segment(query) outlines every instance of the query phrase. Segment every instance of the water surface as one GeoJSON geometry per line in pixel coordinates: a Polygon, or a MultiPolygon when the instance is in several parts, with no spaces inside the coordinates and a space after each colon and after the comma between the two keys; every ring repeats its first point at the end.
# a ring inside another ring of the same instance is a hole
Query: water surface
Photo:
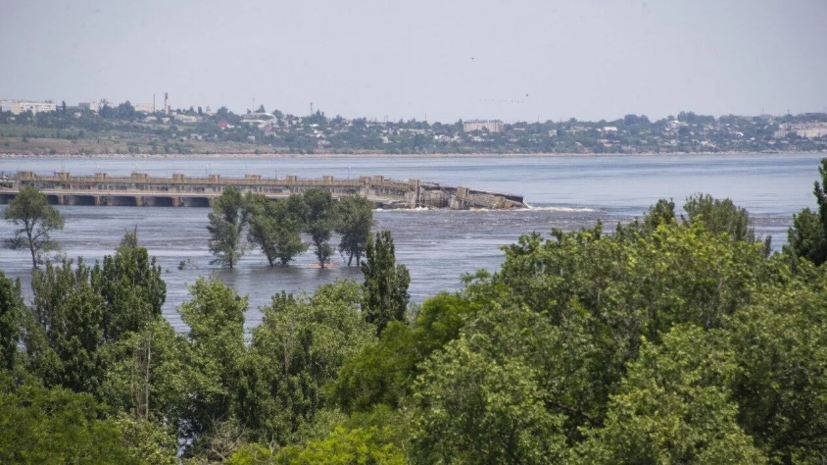
{"type": "MultiPolygon", "coordinates": [[[[308,178],[329,175],[344,178],[378,174],[397,179],[411,178],[522,195],[535,208],[519,211],[376,211],[376,228],[390,230],[395,238],[397,258],[411,270],[411,295],[416,302],[440,291],[460,288],[459,276],[483,268],[495,271],[502,261],[500,246],[514,242],[522,234],[536,231],[547,235],[553,226],[568,230],[591,226],[599,219],[609,228],[640,215],[659,198],[671,198],[680,206],[688,195],[698,192],[729,198],[750,211],[759,235],[772,234],[777,248],[785,241],[792,214],[815,203],[811,192],[818,175],[819,154],[753,155],[583,156],[559,157],[399,158],[169,159],[1,159],[0,172],[27,170],[45,174],[64,170],[80,176],[100,171],[123,176],[135,171],[166,177],[178,172],[194,177],[216,172],[224,177],[240,177],[247,173],[283,177],[289,173],[308,178]]],[[[310,252],[302,256],[290,268],[270,268],[261,253],[248,254],[234,271],[222,270],[210,265],[206,227],[208,209],[188,208],[78,207],[59,207],[66,219],[66,229],[56,235],[67,255],[93,261],[112,252],[125,231],[137,226],[140,240],[164,267],[169,296],[163,312],[178,329],[184,329],[175,309],[187,296],[186,285],[205,275],[216,275],[250,298],[249,326],[258,324],[261,316],[256,308],[269,302],[271,295],[282,290],[311,292],[317,285],[341,278],[362,279],[357,267],[338,266],[324,271],[308,266],[314,260],[310,252]],[[188,259],[194,266],[180,272],[176,265],[188,259]]],[[[22,279],[28,291],[30,262],[24,252],[0,249],[0,270],[22,279]]],[[[14,227],[0,221],[0,237],[11,237],[14,227]]]]}

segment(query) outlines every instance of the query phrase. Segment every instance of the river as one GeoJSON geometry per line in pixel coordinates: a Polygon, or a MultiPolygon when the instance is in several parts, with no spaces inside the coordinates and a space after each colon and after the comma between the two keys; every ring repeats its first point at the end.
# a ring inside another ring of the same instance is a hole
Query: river
{"type": "MultiPolygon", "coordinates": [[[[601,219],[608,230],[641,214],[659,198],[673,198],[679,208],[687,196],[699,192],[728,198],[749,210],[759,235],[772,234],[775,249],[784,243],[792,215],[805,207],[815,207],[812,191],[821,154],[750,154],[742,155],[634,155],[600,156],[423,158],[413,157],[385,157],[240,159],[234,158],[0,159],[0,172],[33,171],[42,175],[64,170],[80,176],[100,171],[123,176],[135,171],[155,176],[220,174],[224,177],[240,177],[247,173],[283,177],[289,173],[312,179],[326,174],[341,178],[378,174],[397,179],[415,179],[523,195],[532,209],[517,211],[375,211],[376,229],[389,229],[395,237],[397,260],[406,265],[411,273],[410,293],[417,302],[440,291],[460,288],[460,276],[482,268],[495,271],[504,259],[499,247],[516,241],[521,234],[537,231],[547,236],[553,226],[568,230],[591,226],[601,219]]],[[[342,278],[362,279],[358,267],[337,266],[323,271],[309,266],[313,259],[310,251],[289,268],[269,268],[261,253],[254,252],[244,258],[237,269],[230,271],[213,267],[207,245],[207,209],[184,208],[85,207],[58,207],[66,220],[66,228],[55,235],[69,257],[83,256],[89,263],[111,253],[125,232],[137,226],[140,240],[164,268],[168,291],[164,314],[179,331],[185,328],[175,309],[187,298],[186,285],[205,275],[216,275],[250,298],[247,327],[258,325],[262,317],[257,307],[268,303],[271,295],[283,290],[311,292],[316,286],[342,278]],[[183,271],[176,269],[183,259],[193,264],[183,271]]],[[[0,269],[10,276],[21,278],[29,295],[30,260],[25,252],[0,249],[0,269]]],[[[12,225],[0,221],[0,239],[13,235],[12,225]]]]}

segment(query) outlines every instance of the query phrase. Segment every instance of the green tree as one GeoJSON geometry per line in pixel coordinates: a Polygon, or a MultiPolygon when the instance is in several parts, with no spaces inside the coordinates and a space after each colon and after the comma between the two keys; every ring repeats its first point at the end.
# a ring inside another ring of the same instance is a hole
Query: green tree
{"type": "Polygon", "coordinates": [[[366,254],[366,261],[362,262],[361,268],[365,278],[362,308],[367,321],[375,325],[378,336],[391,321],[404,321],[409,299],[408,288],[410,277],[407,268],[403,265],[396,265],[395,249],[393,239],[389,231],[380,231],[375,236],[375,242],[372,237],[367,241],[366,254]]]}
{"type": "Polygon", "coordinates": [[[183,320],[189,327],[188,340],[190,344],[187,362],[189,381],[186,416],[182,420],[183,436],[202,440],[195,443],[195,450],[205,445],[203,441],[219,422],[228,420],[233,413],[234,393],[238,382],[237,370],[246,350],[244,342],[244,315],[248,308],[247,298],[240,296],[222,281],[199,278],[190,288],[191,300],[182,304],[179,311],[183,320]]]}
{"type": "Polygon", "coordinates": [[[105,256],[102,265],[96,264],[91,277],[97,292],[104,298],[106,307],[103,323],[103,334],[105,341],[116,339],[126,332],[141,330],[148,322],[160,316],[166,295],[166,285],[161,276],[161,270],[153,256],[150,260],[147,249],[138,245],[137,230],[126,233],[114,256],[105,256]]]}
{"type": "Polygon", "coordinates": [[[410,395],[414,380],[417,373],[417,366],[422,360],[417,352],[417,347],[412,328],[403,323],[394,321],[389,323],[378,340],[367,344],[356,356],[349,358],[342,367],[336,380],[332,385],[332,393],[338,405],[348,412],[355,411],[367,411],[381,404],[396,408],[401,405],[402,399],[410,395]]]}
{"type": "Polygon", "coordinates": [[[272,201],[261,195],[254,195],[248,194],[245,200],[250,211],[250,222],[248,238],[251,242],[259,246],[269,262],[270,266],[274,266],[278,262],[282,265],[288,265],[298,255],[306,251],[309,246],[301,240],[302,218],[290,208],[289,201],[282,200],[272,201]]]}
{"type": "Polygon", "coordinates": [[[102,327],[105,305],[104,299],[91,286],[92,269],[80,259],[75,267],[70,259],[59,265],[46,264],[45,270],[35,270],[32,283],[34,294],[32,313],[27,325],[24,342],[27,352],[27,362],[29,371],[38,375],[47,387],[62,386],[77,392],[97,393],[103,378],[103,368],[99,350],[104,341],[102,327]]]}
{"type": "Polygon", "coordinates": [[[246,246],[242,240],[242,231],[247,224],[249,215],[242,195],[239,190],[232,186],[228,186],[214,202],[213,210],[209,215],[209,223],[207,228],[211,236],[209,243],[209,249],[216,257],[211,263],[228,267],[232,270],[246,251],[246,246]]]}
{"type": "Polygon", "coordinates": [[[359,313],[360,287],[351,281],[338,281],[334,284],[320,286],[312,297],[304,295],[298,297],[284,293],[274,296],[271,305],[262,308],[264,315],[261,325],[254,329],[250,355],[238,376],[237,415],[249,438],[260,442],[286,445],[302,433],[329,404],[329,395],[325,386],[334,381],[346,360],[358,353],[372,337],[373,330],[359,313]]]}
{"type": "Polygon", "coordinates": [[[6,277],[4,273],[0,270],[0,367],[6,370],[12,370],[16,364],[18,347],[21,338],[22,320],[26,309],[21,292],[21,287],[19,279],[15,280],[6,277]]]}
{"type": "Polygon", "coordinates": [[[480,307],[463,296],[443,293],[425,300],[411,327],[399,321],[390,322],[377,341],[369,343],[355,356],[348,359],[332,386],[332,391],[339,406],[346,411],[369,411],[380,403],[395,408],[402,405],[405,399],[411,395],[415,378],[421,373],[419,365],[435,351],[441,349],[449,342],[457,338],[467,318],[474,314],[480,307]]]}
{"type": "Polygon", "coordinates": [[[827,259],[827,238],[819,214],[807,208],[805,208],[797,214],[794,214],[792,219],[793,225],[788,230],[788,243],[784,248],[791,256],[804,258],[812,262],[817,265],[823,264],[827,259]]]}
{"type": "Polygon", "coordinates": [[[611,399],[605,427],[589,431],[589,439],[579,447],[583,464],[707,464],[713,463],[766,464],[766,458],[737,423],[738,405],[732,401],[727,384],[736,369],[733,353],[716,333],[707,333],[694,326],[677,326],[664,336],[662,345],[644,343],[639,359],[630,364],[629,372],[618,395],[611,399]]]}
{"type": "Polygon", "coordinates": [[[81,465],[126,464],[141,464],[148,463],[134,456],[129,449],[118,426],[105,417],[105,410],[88,394],[78,394],[62,388],[46,389],[30,378],[23,381],[13,381],[9,375],[0,372],[0,462],[5,464],[60,465],[69,463],[81,465]]]}
{"type": "Polygon", "coordinates": [[[474,348],[475,344],[464,337],[450,342],[444,351],[438,352],[423,364],[424,373],[417,379],[414,396],[416,408],[413,421],[414,456],[422,463],[478,464],[482,463],[501,464],[517,463],[530,464],[559,463],[565,459],[565,437],[562,433],[564,416],[546,408],[545,396],[531,365],[519,357],[502,357],[474,348]]]}
{"type": "Polygon", "coordinates": [[[176,334],[174,329],[166,319],[158,317],[146,325],[141,331],[128,333],[119,339],[105,343],[101,350],[106,372],[100,391],[100,400],[120,412],[128,412],[138,421],[161,421],[165,426],[158,426],[159,431],[186,432],[188,420],[192,414],[189,401],[192,390],[191,361],[193,357],[190,344],[185,336],[176,334]]]}
{"type": "Polygon", "coordinates": [[[322,440],[311,441],[303,447],[297,446],[289,446],[279,451],[275,458],[274,463],[289,465],[353,465],[360,464],[383,465],[404,465],[409,463],[403,451],[392,442],[392,436],[387,428],[360,428],[348,429],[339,426],[332,433],[322,440]]]}
{"type": "Polygon", "coordinates": [[[664,224],[668,225],[675,222],[675,203],[671,200],[659,199],[655,205],[651,206],[643,222],[645,230],[651,233],[656,230],[659,225],[664,224]]]}
{"type": "Polygon", "coordinates": [[[177,456],[178,450],[177,437],[162,423],[141,419],[137,419],[126,414],[122,413],[109,419],[107,423],[112,424],[121,437],[123,446],[127,449],[127,455],[138,463],[148,465],[176,465],[180,463],[177,456]]]}
{"type": "Polygon", "coordinates": [[[17,195],[9,204],[3,213],[4,219],[21,228],[15,232],[15,237],[5,241],[7,247],[14,249],[29,249],[31,256],[33,268],[37,268],[38,264],[43,262],[45,253],[59,250],[59,243],[51,239],[51,232],[63,229],[64,221],[58,210],[48,204],[46,196],[33,186],[22,186],[17,195]]]}
{"type": "Polygon", "coordinates": [[[366,248],[373,222],[372,202],[364,198],[355,196],[349,196],[338,199],[336,218],[337,218],[335,231],[342,237],[338,248],[340,253],[348,258],[348,266],[351,266],[354,257],[358,266],[366,248]]]}
{"type": "Polygon", "coordinates": [[[708,195],[696,194],[687,198],[683,208],[688,213],[688,222],[704,221],[708,230],[716,234],[728,234],[731,239],[738,241],[755,242],[756,238],[754,230],[751,226],[748,212],[743,208],[738,207],[729,199],[716,199],[708,195]]]}
{"type": "Polygon", "coordinates": [[[738,404],[738,419],[745,431],[755,438],[756,443],[774,463],[816,465],[824,462],[827,457],[827,438],[823,433],[827,428],[827,355],[827,303],[824,298],[827,276],[823,270],[805,262],[799,266],[797,276],[790,276],[788,271],[779,273],[779,280],[764,287],[753,304],[733,316],[728,334],[730,344],[736,355],[737,369],[733,374],[731,385],[734,399],[738,404]]]}
{"type": "Polygon", "coordinates": [[[326,264],[329,263],[333,250],[329,243],[335,221],[335,205],[332,195],[329,191],[321,189],[310,189],[303,194],[303,199],[306,206],[305,212],[304,223],[306,232],[310,235],[314,247],[314,251],[320,267],[325,268],[326,264]]]}
{"type": "Polygon", "coordinates": [[[799,214],[793,216],[793,225],[788,231],[788,244],[786,248],[794,257],[804,257],[819,266],[827,260],[827,194],[824,189],[827,185],[827,158],[823,158],[819,167],[819,173],[822,180],[814,183],[814,193],[818,207],[817,213],[812,211],[808,208],[803,209],[799,214]]]}

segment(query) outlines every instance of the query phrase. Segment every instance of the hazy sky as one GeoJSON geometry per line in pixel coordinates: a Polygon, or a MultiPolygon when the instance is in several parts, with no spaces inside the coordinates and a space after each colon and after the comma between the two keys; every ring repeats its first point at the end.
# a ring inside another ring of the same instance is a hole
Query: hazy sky
{"type": "Polygon", "coordinates": [[[225,105],[237,113],[258,105],[300,115],[308,113],[310,102],[330,116],[443,120],[498,118],[505,120],[613,119],[632,112],[658,118],[686,110],[715,115],[824,111],[827,106],[827,0],[572,0],[560,1],[418,0],[283,1],[181,0],[100,1],[90,0],[0,0],[0,98],[65,100],[69,105],[86,100],[149,102],[156,93],[160,108],[164,92],[169,92],[172,107],[225,105]]]}

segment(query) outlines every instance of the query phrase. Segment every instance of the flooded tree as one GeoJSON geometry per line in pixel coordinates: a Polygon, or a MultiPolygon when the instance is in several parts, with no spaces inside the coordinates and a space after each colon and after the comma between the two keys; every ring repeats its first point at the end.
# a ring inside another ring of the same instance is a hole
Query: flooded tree
{"type": "Polygon", "coordinates": [[[61,249],[59,243],[51,239],[51,231],[64,229],[64,219],[58,210],[49,204],[45,195],[33,186],[23,186],[3,213],[3,219],[20,228],[15,231],[15,237],[5,240],[6,246],[11,249],[29,249],[31,256],[33,268],[37,268],[39,263],[43,263],[45,254],[61,249]]]}

